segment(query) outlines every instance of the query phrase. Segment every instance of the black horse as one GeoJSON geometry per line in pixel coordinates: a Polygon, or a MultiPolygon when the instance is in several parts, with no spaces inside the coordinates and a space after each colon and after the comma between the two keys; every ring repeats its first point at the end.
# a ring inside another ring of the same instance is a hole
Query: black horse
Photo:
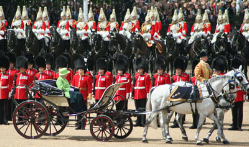
{"type": "Polygon", "coordinates": [[[25,35],[26,33],[25,46],[25,52],[27,53],[29,52],[35,55],[36,56],[40,54],[42,54],[46,53],[44,51],[46,50],[43,50],[43,53],[40,52],[42,47],[42,46],[41,42],[42,43],[44,44],[43,40],[39,41],[35,35],[32,30],[32,27],[30,26],[26,26],[25,35]]]}
{"type": "Polygon", "coordinates": [[[16,56],[24,55],[25,53],[25,40],[23,39],[19,39],[17,38],[14,30],[12,29],[8,29],[6,34],[7,42],[7,50],[11,52],[14,52],[16,56]]]}
{"type": "Polygon", "coordinates": [[[70,33],[70,52],[71,56],[75,54],[77,50],[78,42],[78,38],[76,33],[76,29],[75,28],[71,28],[70,33]]]}
{"type": "Polygon", "coordinates": [[[55,59],[60,55],[64,53],[65,49],[62,38],[61,37],[59,33],[57,32],[56,27],[57,26],[51,26],[50,29],[51,40],[49,45],[49,49],[50,53],[52,53],[54,55],[55,59]]]}

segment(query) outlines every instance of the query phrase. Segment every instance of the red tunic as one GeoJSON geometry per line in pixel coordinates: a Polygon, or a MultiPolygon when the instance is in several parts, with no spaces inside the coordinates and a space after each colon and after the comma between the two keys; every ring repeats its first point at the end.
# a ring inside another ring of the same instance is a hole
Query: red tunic
{"type": "Polygon", "coordinates": [[[206,23],[204,24],[203,25],[203,32],[205,32],[205,34],[212,32],[211,31],[211,24],[210,23],[206,23]]]}
{"type": "Polygon", "coordinates": [[[110,83],[107,76],[103,75],[96,75],[95,78],[96,82],[95,83],[95,100],[100,100],[106,88],[112,84],[110,83]]]}
{"type": "Polygon", "coordinates": [[[11,80],[13,84],[14,76],[15,74],[20,72],[18,71],[20,70],[14,69],[16,68],[11,68],[10,70],[10,68],[5,72],[11,75],[11,80]]]}
{"type": "MultiPolygon", "coordinates": [[[[110,32],[110,25],[108,21],[106,24],[105,32],[106,31],[110,32]]],[[[99,29],[99,24],[98,22],[97,31],[101,31],[99,29]]]]}
{"type": "Polygon", "coordinates": [[[26,94],[26,87],[22,86],[18,86],[17,85],[23,84],[27,86],[29,86],[33,81],[33,80],[29,74],[25,73],[19,73],[21,72],[17,73],[15,83],[17,84],[12,86],[16,86],[17,86],[16,89],[14,97],[16,99],[23,99],[21,100],[27,99],[26,94]]]}
{"type": "Polygon", "coordinates": [[[72,86],[79,88],[81,93],[82,93],[84,100],[88,100],[87,99],[88,94],[91,94],[92,92],[92,78],[90,76],[86,75],[82,75],[82,76],[78,74],[76,74],[73,78],[72,82],[72,86]]]}
{"type": "MultiPolygon", "coordinates": [[[[0,30],[4,32],[5,35],[5,27],[4,23],[0,22],[0,30]]],[[[3,39],[4,35],[0,35],[3,39]]]]}
{"type": "MultiPolygon", "coordinates": [[[[33,67],[32,69],[28,69],[27,68],[26,73],[30,75],[32,79],[33,80],[34,80],[35,74],[39,72],[35,69],[33,67]]],[[[34,81],[32,81],[32,82],[33,82],[34,81]]]]}
{"type": "Polygon", "coordinates": [[[231,29],[230,23],[228,23],[224,25],[224,33],[229,33],[231,29]]]}
{"type": "Polygon", "coordinates": [[[180,22],[179,27],[179,32],[182,33],[182,37],[186,38],[187,30],[187,23],[185,22],[184,21],[182,25],[180,22]]]}
{"type": "MultiPolygon", "coordinates": [[[[130,33],[134,33],[135,31],[135,24],[133,23],[131,23],[132,29],[131,27],[130,33]]],[[[122,31],[123,30],[124,22],[122,22],[121,26],[119,31],[122,31]]]]}
{"type": "Polygon", "coordinates": [[[115,80],[116,82],[114,83],[124,83],[126,82],[127,84],[122,85],[117,92],[116,95],[122,95],[124,98],[124,99],[119,98],[121,97],[115,97],[114,100],[116,101],[120,99],[121,99],[122,102],[125,98],[125,100],[126,100],[126,94],[130,92],[130,86],[128,85],[129,81],[128,77],[129,78],[127,75],[123,75],[121,76],[117,75],[115,76],[115,80]]]}
{"type": "Polygon", "coordinates": [[[9,91],[10,93],[11,91],[12,84],[11,75],[7,73],[0,73],[0,99],[8,99],[9,95],[9,91]]]}
{"type": "Polygon", "coordinates": [[[190,80],[190,79],[189,75],[183,72],[184,73],[182,73],[179,75],[176,74],[172,77],[173,81],[173,82],[184,81],[189,82],[190,80]]]}
{"type": "Polygon", "coordinates": [[[150,85],[151,81],[150,80],[150,76],[146,73],[142,74],[144,75],[135,74],[135,78],[134,97],[135,101],[137,99],[146,99],[150,89],[150,85]]]}
{"type": "MultiPolygon", "coordinates": [[[[236,97],[234,102],[238,102],[243,101],[243,96],[247,94],[244,90],[238,90],[236,93],[236,97]]],[[[238,87],[237,86],[237,88],[238,88],[238,87]]]]}
{"type": "Polygon", "coordinates": [[[52,70],[46,70],[43,72],[47,74],[51,77],[48,78],[54,80],[55,78],[55,72],[52,70]]]}
{"type": "Polygon", "coordinates": [[[157,73],[155,74],[154,75],[154,80],[155,78],[154,82],[154,86],[157,86],[167,84],[171,84],[170,77],[167,73],[162,74],[164,75],[158,75],[157,73]]]}

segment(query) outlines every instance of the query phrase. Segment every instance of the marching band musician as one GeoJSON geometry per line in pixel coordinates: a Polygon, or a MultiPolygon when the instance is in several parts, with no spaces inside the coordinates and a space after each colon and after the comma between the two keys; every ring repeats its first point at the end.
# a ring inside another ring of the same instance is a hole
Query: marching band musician
{"type": "Polygon", "coordinates": [[[92,10],[91,6],[88,14],[88,23],[87,21],[88,27],[88,31],[89,35],[91,32],[95,32],[97,30],[96,27],[96,22],[94,20],[94,16],[92,10]]]}
{"type": "Polygon", "coordinates": [[[113,8],[112,13],[110,16],[110,21],[109,19],[110,25],[110,31],[113,32],[118,32],[119,28],[119,25],[117,21],[116,22],[116,17],[115,8],[114,10],[113,8]]]}
{"type": "Polygon", "coordinates": [[[8,22],[5,18],[4,12],[2,6],[0,6],[0,22],[4,24],[5,28],[6,27],[8,26],[8,22]]]}
{"type": "Polygon", "coordinates": [[[202,51],[199,56],[200,57],[200,61],[196,66],[194,71],[195,77],[197,81],[197,85],[199,83],[203,83],[210,78],[211,74],[212,74],[212,70],[207,62],[208,58],[208,54],[204,51],[202,51]]]}
{"type": "Polygon", "coordinates": [[[177,10],[176,11],[175,9],[174,14],[172,18],[172,23],[170,24],[169,25],[167,32],[168,37],[170,35],[172,35],[174,39],[175,39],[178,44],[181,43],[181,39],[180,36],[182,35],[179,31],[178,21],[177,10]]]}
{"type": "MultiPolygon", "coordinates": [[[[26,8],[26,6],[23,6],[22,15],[22,20],[24,24],[24,30],[26,30],[26,26],[31,26],[32,24],[31,20],[28,18],[28,14],[26,8]]],[[[25,36],[26,36],[26,35],[25,34],[25,36]]]]}
{"type": "Polygon", "coordinates": [[[204,12],[202,23],[203,21],[203,29],[202,32],[203,30],[203,35],[206,37],[211,34],[211,23],[209,21],[207,10],[205,10],[205,14],[204,12]]]}
{"type": "MultiPolygon", "coordinates": [[[[137,72],[134,77],[133,79],[134,87],[134,99],[136,110],[140,111],[144,111],[146,106],[146,101],[148,97],[150,89],[150,77],[146,72],[148,69],[148,65],[147,61],[145,57],[141,57],[136,60],[136,68],[137,72]]],[[[145,124],[146,115],[140,115],[138,117],[137,115],[136,125],[134,126],[144,126],[145,124]]]]}
{"type": "Polygon", "coordinates": [[[165,73],[166,63],[167,61],[165,57],[161,56],[157,58],[155,64],[155,70],[158,72],[154,74],[152,82],[152,86],[159,86],[165,84],[171,84],[170,78],[169,74],[165,73]]]}
{"type": "Polygon", "coordinates": [[[75,27],[77,23],[74,19],[71,18],[71,13],[70,8],[68,5],[67,8],[66,19],[68,20],[69,24],[72,28],[76,28],[75,27]]]}
{"type": "Polygon", "coordinates": [[[16,44],[19,44],[21,49],[21,52],[24,52],[25,50],[25,39],[24,32],[25,34],[24,29],[24,24],[22,20],[21,19],[21,15],[20,6],[18,6],[17,9],[15,16],[12,22],[12,25],[11,25],[14,30],[15,31],[18,43],[16,44]]]}
{"type": "Polygon", "coordinates": [[[102,7],[100,11],[99,18],[97,28],[97,33],[101,35],[105,43],[108,44],[110,40],[109,37],[110,37],[109,35],[110,29],[110,25],[108,21],[107,22],[106,17],[104,13],[103,9],[102,7]]]}
{"type": "Polygon", "coordinates": [[[195,22],[192,26],[191,31],[190,35],[191,33],[191,36],[189,40],[188,44],[189,48],[194,41],[195,41],[198,36],[202,36],[200,35],[202,32],[202,20],[201,11],[199,8],[195,19],[195,22]]]}
{"type": "Polygon", "coordinates": [[[26,73],[30,75],[33,80],[34,80],[35,74],[39,72],[34,68],[33,69],[34,61],[34,55],[31,53],[26,53],[25,56],[28,60],[28,69],[27,67],[26,73]]]}
{"type": "Polygon", "coordinates": [[[223,19],[224,21],[223,17],[222,12],[220,9],[219,12],[217,20],[217,24],[215,30],[215,35],[214,33],[213,38],[211,42],[211,43],[215,43],[217,39],[217,37],[219,33],[223,33],[224,31],[224,26],[223,19]]]}
{"type": "Polygon", "coordinates": [[[58,33],[60,34],[65,46],[65,49],[68,53],[70,49],[70,39],[69,32],[70,26],[69,21],[66,20],[66,13],[65,6],[63,6],[63,9],[60,15],[61,15],[61,20],[58,21],[57,30],[58,33]]]}
{"type": "Polygon", "coordinates": [[[1,69],[0,78],[0,124],[9,125],[7,116],[8,114],[8,102],[9,96],[11,93],[12,82],[14,82],[11,79],[11,75],[5,71],[9,70],[8,69],[10,64],[9,58],[5,55],[1,55],[0,58],[0,71],[1,69]]]}
{"type": "Polygon", "coordinates": [[[50,34],[50,22],[48,14],[47,7],[44,7],[44,10],[42,16],[43,23],[42,28],[44,31],[44,39],[43,37],[45,45],[43,46],[46,48],[44,48],[47,53],[49,48],[49,46],[48,48],[51,37],[50,34]]]}
{"type": "Polygon", "coordinates": [[[137,9],[135,5],[131,13],[131,21],[134,25],[135,28],[135,32],[139,32],[140,30],[140,21],[139,23],[138,19],[137,15],[138,17],[137,13],[137,9]]]}
{"type": "Polygon", "coordinates": [[[121,34],[127,37],[130,42],[131,40],[131,33],[134,33],[135,31],[135,25],[134,23],[130,21],[130,11],[131,10],[127,9],[126,14],[124,18],[124,20],[121,25],[119,32],[121,34]]]}
{"type": "Polygon", "coordinates": [[[160,32],[162,27],[162,23],[161,23],[158,11],[156,7],[155,6],[154,13],[154,17],[156,18],[155,27],[155,32],[153,38],[156,40],[160,40],[161,38],[160,32]]]}
{"type": "Polygon", "coordinates": [[[46,68],[44,72],[50,76],[49,80],[50,79],[53,79],[54,81],[55,77],[55,71],[52,70],[53,65],[54,61],[54,57],[53,54],[49,53],[48,52],[45,56],[45,61],[46,59],[45,65],[46,63],[46,68]]]}
{"type": "Polygon", "coordinates": [[[248,9],[243,10],[245,11],[243,22],[241,25],[240,30],[240,31],[247,41],[249,41],[249,16],[248,9]]]}
{"type": "Polygon", "coordinates": [[[98,75],[95,76],[93,81],[95,81],[94,83],[94,87],[93,87],[94,89],[93,94],[95,98],[96,103],[100,100],[106,88],[112,84],[108,78],[105,74],[105,71],[106,73],[108,67],[107,60],[103,58],[101,58],[97,60],[96,64],[96,68],[98,72],[98,75]]]}
{"type": "MultiPolygon", "coordinates": [[[[151,11],[149,11],[146,16],[145,21],[142,25],[141,34],[146,42],[148,47],[152,47],[154,43],[153,38],[155,31],[155,24],[154,26],[151,20],[154,16],[153,17],[153,12],[151,11]]],[[[155,49],[150,50],[152,51],[155,49]]]]}
{"type": "Polygon", "coordinates": [[[76,26],[76,32],[77,34],[80,38],[83,44],[87,51],[90,51],[90,48],[89,43],[87,39],[88,39],[87,30],[88,30],[88,26],[84,19],[84,14],[83,16],[82,8],[79,8],[78,22],[76,26]]]}
{"type": "Polygon", "coordinates": [[[127,103],[126,103],[129,96],[130,89],[129,84],[129,77],[124,73],[126,73],[128,64],[126,60],[121,58],[119,58],[116,63],[115,67],[117,72],[117,74],[114,79],[115,79],[115,83],[127,83],[123,85],[117,90],[116,95],[120,95],[124,97],[122,98],[119,97],[121,96],[117,96],[113,99],[116,101],[120,100],[116,105],[116,110],[122,110],[126,111],[127,109],[127,103]]]}

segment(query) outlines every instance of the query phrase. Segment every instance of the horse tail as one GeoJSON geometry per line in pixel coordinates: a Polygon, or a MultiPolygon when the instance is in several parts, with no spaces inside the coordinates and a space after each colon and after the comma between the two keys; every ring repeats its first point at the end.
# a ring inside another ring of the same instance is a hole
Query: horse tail
{"type": "MultiPolygon", "coordinates": [[[[151,112],[152,111],[151,96],[152,92],[154,91],[155,87],[152,87],[149,93],[146,105],[146,111],[151,112]]],[[[155,117],[151,117],[152,120],[150,125],[153,129],[157,129],[157,119],[155,117]]],[[[156,115],[153,113],[149,114],[152,115],[156,115]]]]}

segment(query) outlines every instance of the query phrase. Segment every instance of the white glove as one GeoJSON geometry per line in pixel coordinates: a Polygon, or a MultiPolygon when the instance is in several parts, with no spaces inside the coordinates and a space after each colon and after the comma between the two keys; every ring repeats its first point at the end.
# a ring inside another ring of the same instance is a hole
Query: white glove
{"type": "Polygon", "coordinates": [[[149,97],[149,93],[147,93],[147,100],[149,97]]]}
{"type": "Polygon", "coordinates": [[[10,91],[8,96],[10,100],[11,96],[12,92],[11,93],[10,91]]]}
{"type": "Polygon", "coordinates": [[[158,35],[158,33],[156,31],[153,36],[155,39],[158,35]]]}
{"type": "Polygon", "coordinates": [[[79,35],[83,34],[83,31],[77,31],[76,34],[79,35]]]}
{"type": "Polygon", "coordinates": [[[92,32],[89,30],[87,30],[88,35],[90,33],[92,32]]]}
{"type": "Polygon", "coordinates": [[[129,93],[126,93],[126,99],[129,99],[129,95],[130,97],[129,93]]]}
{"type": "Polygon", "coordinates": [[[172,34],[173,33],[169,32],[167,34],[168,36],[172,34]]]}
{"type": "Polygon", "coordinates": [[[182,35],[181,33],[177,33],[176,36],[178,37],[182,35]]]}
{"type": "Polygon", "coordinates": [[[63,35],[68,33],[68,30],[62,30],[61,33],[63,35]]]}
{"type": "Polygon", "coordinates": [[[4,35],[4,31],[0,31],[0,35],[4,35]]]}
{"type": "Polygon", "coordinates": [[[50,31],[51,30],[47,29],[46,28],[45,33],[50,33],[50,31]]]}

